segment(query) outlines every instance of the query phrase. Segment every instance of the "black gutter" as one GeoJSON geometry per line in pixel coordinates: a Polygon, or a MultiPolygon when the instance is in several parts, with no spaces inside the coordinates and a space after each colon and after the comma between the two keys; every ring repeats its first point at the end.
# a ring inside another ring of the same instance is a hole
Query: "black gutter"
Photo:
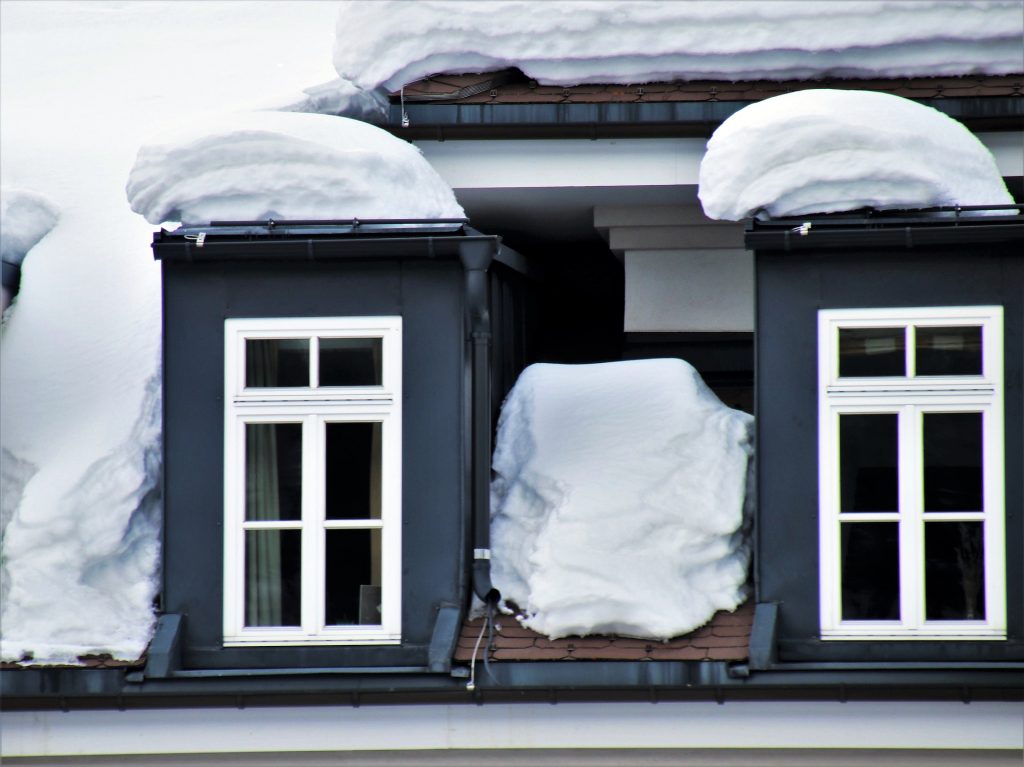
{"type": "MultiPolygon", "coordinates": [[[[728,101],[708,100],[680,102],[548,103],[509,104],[505,103],[444,104],[419,104],[406,102],[404,108],[409,121],[407,127],[403,127],[401,104],[391,104],[384,127],[397,136],[410,140],[433,140],[483,138],[578,137],[583,138],[708,136],[726,119],[739,110],[758,101],[728,101]]],[[[994,97],[964,97],[912,99],[960,121],[973,130],[1020,130],[1024,124],[1024,98],[1011,96],[994,97]]]]}

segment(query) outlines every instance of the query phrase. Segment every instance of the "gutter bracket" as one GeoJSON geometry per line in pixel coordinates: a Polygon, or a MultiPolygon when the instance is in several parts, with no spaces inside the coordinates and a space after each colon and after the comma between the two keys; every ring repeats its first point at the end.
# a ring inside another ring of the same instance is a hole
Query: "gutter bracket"
{"type": "Polygon", "coordinates": [[[147,660],[143,673],[145,679],[163,679],[170,678],[176,670],[181,669],[181,638],[184,619],[181,614],[164,614],[159,617],[154,635],[149,647],[147,660]]]}
{"type": "Polygon", "coordinates": [[[749,666],[751,670],[767,670],[777,663],[778,603],[756,603],[749,645],[749,666]]]}
{"type": "Polygon", "coordinates": [[[430,672],[441,673],[450,673],[452,660],[461,625],[461,611],[458,606],[450,603],[441,603],[438,608],[428,652],[428,664],[430,672]]]}

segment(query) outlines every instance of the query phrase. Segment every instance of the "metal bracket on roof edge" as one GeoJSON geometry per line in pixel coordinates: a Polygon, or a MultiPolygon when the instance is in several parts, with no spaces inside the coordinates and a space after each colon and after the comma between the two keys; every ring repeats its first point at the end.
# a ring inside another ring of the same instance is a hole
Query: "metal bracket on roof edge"
{"type": "Polygon", "coordinates": [[[160,679],[172,677],[173,672],[181,668],[181,640],[184,618],[179,614],[167,614],[159,616],[154,636],[149,647],[146,664],[142,676],[147,679],[160,679]]]}
{"type": "Polygon", "coordinates": [[[754,617],[749,644],[749,665],[751,670],[765,670],[771,668],[777,661],[777,639],[778,603],[758,603],[755,607],[754,617]]]}

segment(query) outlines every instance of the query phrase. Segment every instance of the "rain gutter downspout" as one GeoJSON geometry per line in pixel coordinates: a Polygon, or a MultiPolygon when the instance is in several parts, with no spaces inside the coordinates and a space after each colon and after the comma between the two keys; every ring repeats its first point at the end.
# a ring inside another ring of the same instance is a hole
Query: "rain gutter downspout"
{"type": "Polygon", "coordinates": [[[490,510],[489,505],[491,450],[490,358],[491,338],[488,270],[500,246],[500,238],[494,237],[486,240],[464,241],[458,245],[465,276],[465,313],[467,338],[470,342],[471,386],[470,507],[471,511],[473,556],[472,571],[473,592],[486,603],[495,603],[499,594],[492,584],[490,576],[490,510]]]}

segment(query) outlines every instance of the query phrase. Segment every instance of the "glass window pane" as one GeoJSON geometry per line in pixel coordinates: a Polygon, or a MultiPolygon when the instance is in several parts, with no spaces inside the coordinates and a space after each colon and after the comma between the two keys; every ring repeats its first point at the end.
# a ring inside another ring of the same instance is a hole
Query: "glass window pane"
{"type": "Polygon", "coordinates": [[[841,524],[841,570],[842,620],[899,620],[900,614],[898,522],[852,522],[841,524]]]}
{"type": "Polygon", "coordinates": [[[246,387],[252,388],[267,387],[309,387],[309,339],[246,339],[246,387]]]}
{"type": "Polygon", "coordinates": [[[982,375],[982,330],[980,326],[971,327],[916,327],[916,375],[982,375]]]}
{"type": "Polygon", "coordinates": [[[982,413],[925,413],[923,417],[924,511],[983,511],[982,461],[982,413]]]}
{"type": "Polygon", "coordinates": [[[353,530],[326,530],[325,625],[378,625],[382,624],[381,609],[381,529],[357,529],[353,530]]]}
{"type": "Polygon", "coordinates": [[[245,590],[245,626],[298,626],[301,622],[301,530],[246,530],[245,535],[246,565],[245,590]]]}
{"type": "Polygon", "coordinates": [[[382,338],[320,338],[319,343],[319,352],[320,386],[378,386],[382,384],[382,338]]]}
{"type": "Polygon", "coordinates": [[[245,446],[246,470],[245,487],[245,517],[247,521],[288,520],[297,520],[301,518],[302,493],[302,423],[247,423],[246,427],[245,446]]]}
{"type": "Polygon", "coordinates": [[[983,523],[979,522],[929,522],[925,524],[925,584],[926,620],[985,620],[984,584],[983,523]]]}
{"type": "Polygon", "coordinates": [[[899,486],[897,463],[898,441],[898,415],[892,414],[840,414],[840,512],[871,512],[886,511],[895,512],[899,510],[898,494],[899,486]]]}
{"type": "Polygon", "coordinates": [[[381,424],[361,422],[326,423],[326,519],[381,519],[381,424]]]}
{"type": "Polygon", "coordinates": [[[844,328],[839,330],[839,376],[844,377],[901,376],[906,375],[905,366],[905,331],[903,327],[893,328],[844,328]]]}

